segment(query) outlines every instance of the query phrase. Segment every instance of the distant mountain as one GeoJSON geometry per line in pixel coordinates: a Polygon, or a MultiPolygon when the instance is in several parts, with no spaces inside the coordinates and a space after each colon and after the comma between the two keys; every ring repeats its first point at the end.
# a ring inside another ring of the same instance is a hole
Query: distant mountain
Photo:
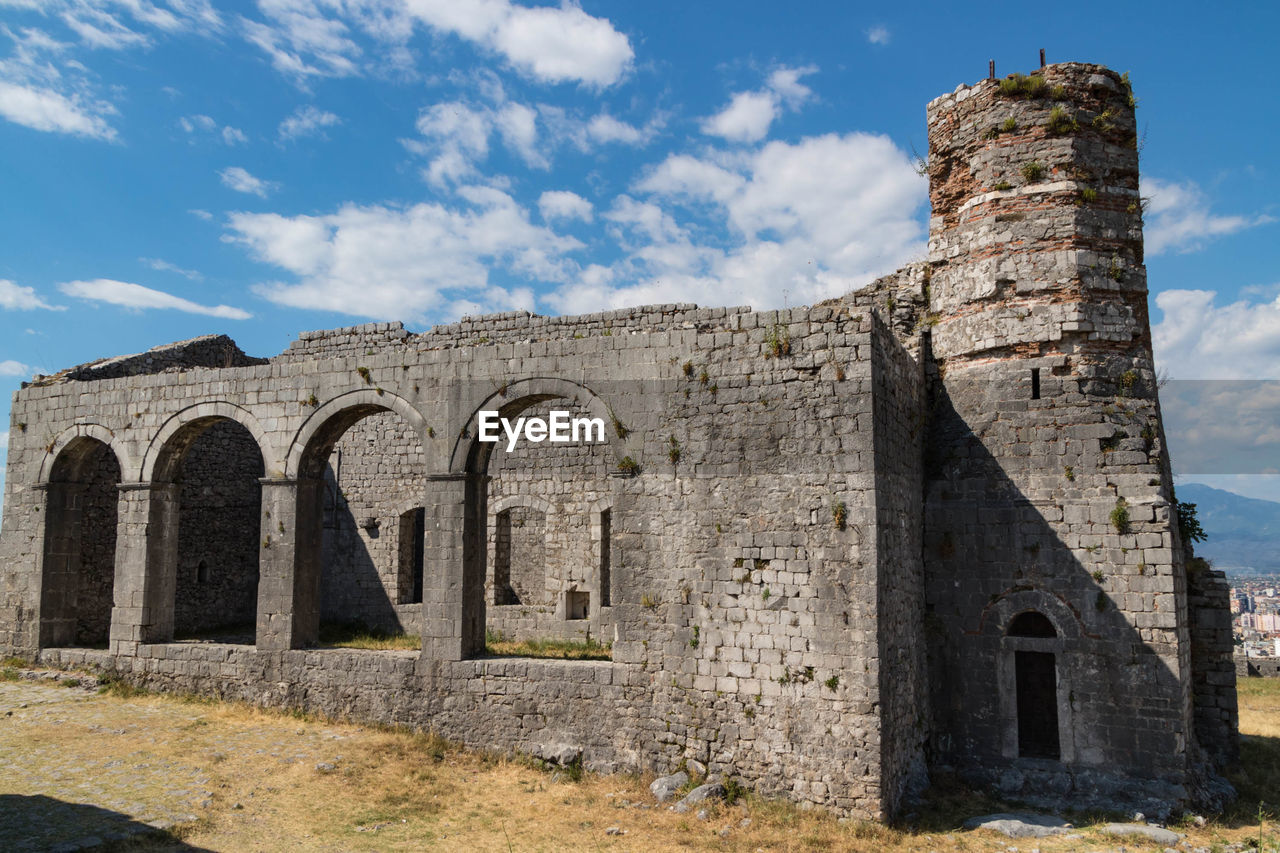
{"type": "Polygon", "coordinates": [[[1195,544],[1196,554],[1209,559],[1216,568],[1230,570],[1248,568],[1263,571],[1280,571],[1280,503],[1246,497],[1197,483],[1182,483],[1175,488],[1179,501],[1196,504],[1198,518],[1208,537],[1207,541],[1195,544]]]}

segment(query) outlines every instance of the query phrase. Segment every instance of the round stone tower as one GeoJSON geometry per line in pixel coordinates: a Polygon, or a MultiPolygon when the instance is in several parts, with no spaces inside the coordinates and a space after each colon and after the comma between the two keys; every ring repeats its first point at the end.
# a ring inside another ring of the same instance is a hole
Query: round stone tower
{"type": "Polygon", "coordinates": [[[1203,750],[1227,756],[1234,733],[1234,687],[1197,672],[1193,660],[1217,659],[1231,649],[1192,650],[1204,641],[1188,608],[1188,587],[1217,581],[1188,576],[1156,392],[1147,306],[1134,101],[1127,79],[1100,65],[1069,63],[958,88],[927,107],[932,207],[928,328],[937,379],[933,384],[925,512],[926,623],[932,678],[932,758],[1020,798],[1156,809],[1181,800],[1213,800],[1216,782],[1203,750]]]}

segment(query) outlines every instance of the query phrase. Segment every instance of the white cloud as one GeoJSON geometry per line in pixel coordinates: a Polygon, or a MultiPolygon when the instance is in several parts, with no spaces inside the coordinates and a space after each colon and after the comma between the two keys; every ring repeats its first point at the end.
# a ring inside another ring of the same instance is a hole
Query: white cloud
{"type": "Polygon", "coordinates": [[[634,54],[628,38],[616,30],[608,20],[591,16],[569,1],[558,7],[525,7],[502,0],[462,3],[452,0],[409,0],[407,7],[413,16],[440,31],[452,33],[498,53],[520,72],[541,81],[554,83],[572,81],[598,86],[609,86],[620,80],[630,67],[634,54]]]}
{"type": "Polygon", "coordinates": [[[51,89],[26,86],[0,79],[0,115],[12,122],[40,131],[64,133],[110,141],[116,138],[116,132],[101,115],[115,111],[108,105],[99,103],[90,106],[51,89]]]}
{"type": "Polygon", "coordinates": [[[1154,300],[1164,316],[1152,329],[1156,367],[1177,379],[1243,379],[1280,378],[1280,297],[1267,301],[1240,300],[1221,306],[1215,304],[1217,293],[1206,290],[1168,290],[1155,295],[1154,300]]]}
{"type": "Polygon", "coordinates": [[[898,266],[923,250],[923,227],[916,213],[926,202],[926,182],[915,171],[909,157],[885,137],[858,133],[807,138],[795,144],[774,142],[751,154],[672,155],[634,187],[652,200],[621,196],[604,216],[628,257],[607,275],[582,276],[547,299],[560,310],[577,312],[644,303],[682,301],[694,292],[706,304],[750,304],[758,307],[810,303],[845,293],[898,266]]]}
{"type": "Polygon", "coordinates": [[[499,189],[463,186],[457,193],[471,205],[460,209],[427,202],[406,207],[346,205],[330,215],[285,217],[277,214],[232,213],[227,240],[245,245],[256,259],[279,267],[297,277],[296,283],[274,282],[257,286],[254,291],[277,304],[378,318],[441,319],[476,310],[532,309],[534,300],[530,289],[503,290],[489,279],[498,270],[520,277],[551,282],[570,281],[575,267],[565,256],[582,245],[577,241],[531,223],[525,210],[499,189]]]}
{"type": "Polygon", "coordinates": [[[189,209],[187,212],[203,220],[208,221],[212,220],[213,216],[210,212],[202,209],[189,209]]]}
{"type": "Polygon", "coordinates": [[[1210,239],[1275,221],[1272,217],[1264,215],[1250,216],[1224,216],[1211,213],[1208,200],[1197,184],[1190,181],[1178,183],[1143,177],[1140,189],[1146,198],[1144,235],[1146,255],[1155,256],[1171,250],[1180,253],[1192,252],[1202,248],[1210,239]]]}
{"type": "Polygon", "coordinates": [[[271,23],[265,23],[242,17],[238,19],[244,38],[267,54],[276,70],[301,82],[312,76],[344,77],[358,74],[357,60],[363,51],[349,36],[349,27],[343,21],[327,17],[321,6],[324,0],[267,0],[257,5],[271,23]]]}
{"type": "Polygon", "coordinates": [[[203,280],[204,276],[199,272],[194,270],[185,269],[159,258],[147,258],[143,257],[138,260],[156,271],[172,272],[194,281],[198,281],[203,280]]]}
{"type": "Polygon", "coordinates": [[[34,288],[20,286],[10,280],[0,279],[0,309],[9,310],[33,310],[37,309],[54,310],[66,310],[61,306],[53,306],[43,301],[35,292],[34,288]]]}
{"type": "Polygon", "coordinates": [[[549,221],[556,219],[572,220],[577,219],[587,222],[592,221],[593,211],[593,206],[591,202],[575,193],[568,191],[544,191],[538,201],[538,206],[543,219],[549,221]]]}
{"type": "Polygon", "coordinates": [[[107,279],[98,279],[90,281],[73,281],[59,285],[60,290],[70,296],[92,301],[99,301],[136,310],[157,309],[167,309],[228,319],[240,320],[249,319],[252,315],[240,309],[225,305],[205,306],[174,295],[135,284],[107,279]]]}
{"type": "Polygon", "coordinates": [[[754,142],[764,138],[773,122],[780,116],[784,107],[795,110],[812,95],[811,90],[799,82],[800,77],[817,72],[815,65],[801,68],[782,67],[774,71],[763,90],[735,93],[725,108],[702,122],[703,133],[738,142],[754,142]]]}
{"type": "Polygon", "coordinates": [[[506,101],[495,107],[479,106],[460,101],[436,103],[423,110],[415,125],[425,139],[403,141],[409,150],[430,157],[430,162],[423,173],[427,180],[440,186],[456,182],[476,174],[476,164],[486,159],[490,150],[489,138],[496,133],[507,149],[518,156],[530,167],[546,169],[550,164],[547,151],[542,147],[538,124],[538,113],[527,105],[506,101]]]}
{"type": "Polygon", "coordinates": [[[241,167],[227,167],[218,173],[224,186],[241,193],[257,195],[264,198],[278,186],[275,182],[265,181],[254,176],[241,167]]]}
{"type": "Polygon", "coordinates": [[[179,126],[187,133],[193,133],[199,131],[211,131],[216,128],[217,123],[212,117],[200,114],[195,115],[179,117],[179,126]]]}
{"type": "Polygon", "coordinates": [[[188,134],[207,133],[217,133],[223,142],[229,146],[248,143],[248,137],[242,130],[228,125],[218,131],[218,122],[210,116],[201,114],[179,117],[178,123],[182,130],[188,134]]]}
{"type": "Polygon", "coordinates": [[[34,374],[34,369],[29,366],[13,360],[0,361],[0,376],[5,377],[27,377],[34,374]]]}
{"type": "Polygon", "coordinates": [[[600,143],[609,143],[614,142],[634,146],[644,143],[651,134],[649,130],[643,130],[632,125],[619,120],[608,114],[602,113],[593,117],[586,126],[586,133],[589,138],[600,143]]]}
{"type": "Polygon", "coordinates": [[[307,136],[322,134],[323,128],[333,126],[342,121],[335,113],[321,110],[312,105],[305,105],[298,108],[280,123],[278,131],[280,140],[291,140],[307,136]]]}
{"type": "Polygon", "coordinates": [[[883,26],[874,26],[867,30],[866,34],[868,42],[872,44],[887,45],[890,41],[891,35],[889,30],[883,26]]]}

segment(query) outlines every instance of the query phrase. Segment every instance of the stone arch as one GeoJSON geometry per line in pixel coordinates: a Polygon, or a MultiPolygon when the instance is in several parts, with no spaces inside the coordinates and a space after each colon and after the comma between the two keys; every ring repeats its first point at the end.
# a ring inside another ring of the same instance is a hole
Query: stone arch
{"type": "Polygon", "coordinates": [[[227,401],[207,401],[184,409],[167,420],[153,437],[144,455],[140,476],[140,482],[172,481],[185,453],[205,429],[222,419],[236,422],[251,434],[260,451],[266,476],[273,476],[280,468],[278,451],[255,416],[247,409],[227,401]]]}
{"type": "Polygon", "coordinates": [[[493,445],[480,442],[477,437],[480,412],[497,410],[502,417],[511,417],[538,403],[556,399],[566,399],[583,405],[593,417],[598,417],[604,422],[607,442],[618,462],[623,456],[621,442],[613,440],[616,436],[614,412],[608,404],[587,386],[568,380],[551,377],[533,377],[509,383],[488,397],[470,413],[466,420],[455,433],[456,437],[449,464],[450,474],[484,474],[493,445]]]}
{"type": "Polygon", "coordinates": [[[294,436],[285,463],[285,478],[315,479],[321,477],[328,452],[348,428],[366,416],[382,411],[391,411],[400,415],[417,433],[420,444],[425,451],[429,446],[428,424],[422,414],[405,399],[390,392],[369,388],[364,388],[342,394],[329,400],[315,410],[294,436]]]}
{"type": "Polygon", "coordinates": [[[1057,633],[1059,640],[1065,644],[1074,645],[1088,636],[1082,620],[1074,607],[1059,595],[1040,589],[1014,589],[1007,591],[986,605],[980,615],[977,630],[970,631],[993,639],[1006,636],[1010,623],[1018,614],[1028,611],[1038,612],[1050,621],[1057,633]]]}
{"type": "Polygon", "coordinates": [[[243,407],[220,399],[191,405],[169,418],[155,433],[143,457],[140,480],[152,487],[145,574],[152,614],[150,641],[164,643],[182,635],[199,635],[214,631],[227,642],[252,642],[254,622],[262,590],[261,481],[281,470],[279,451],[254,414],[243,407]]]}
{"type": "MultiPolygon", "coordinates": [[[[55,474],[55,465],[64,452],[74,443],[81,448],[83,443],[75,441],[82,438],[93,439],[108,447],[115,455],[123,479],[127,481],[130,476],[135,474],[131,457],[124,443],[118,440],[113,431],[97,423],[77,423],[63,430],[49,445],[40,466],[38,482],[42,484],[52,482],[55,474]]],[[[63,457],[62,462],[67,463],[67,459],[63,457]]]]}
{"type": "Polygon", "coordinates": [[[45,494],[43,545],[40,556],[39,646],[44,647],[103,644],[107,642],[113,613],[119,492],[118,488],[125,475],[110,432],[95,424],[79,424],[63,432],[51,445],[50,457],[42,467],[40,488],[45,494]]]}
{"type": "Polygon", "coordinates": [[[512,495],[497,500],[490,508],[493,515],[517,507],[535,509],[546,514],[554,512],[553,506],[546,500],[536,496],[512,495]]]}

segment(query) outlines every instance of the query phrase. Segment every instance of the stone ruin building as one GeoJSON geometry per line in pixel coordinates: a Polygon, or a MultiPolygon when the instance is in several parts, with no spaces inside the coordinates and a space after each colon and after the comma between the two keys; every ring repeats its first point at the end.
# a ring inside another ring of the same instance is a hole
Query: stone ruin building
{"type": "Polygon", "coordinates": [[[773,311],[668,304],[563,318],[504,312],[410,333],[394,322],[307,333],[272,359],[248,357],[226,336],[205,337],[39,377],[14,396],[0,555],[0,647],[53,664],[100,667],[142,685],[430,729],[464,744],[552,757],[594,769],[669,771],[691,759],[761,792],[864,817],[888,818],[936,772],[950,772],[1018,799],[1163,808],[1221,798],[1229,790],[1214,771],[1236,755],[1235,677],[1224,579],[1191,563],[1180,533],[1152,362],[1133,103],[1127,80],[1101,66],[1070,63],[959,88],[927,105],[931,222],[928,257],[851,294],[815,306],[773,311]],[[477,441],[478,412],[542,414],[558,408],[608,423],[605,443],[493,445],[477,441]],[[513,638],[590,638],[611,645],[611,661],[540,659],[486,654],[486,632],[513,638]],[[320,626],[344,622],[421,636],[420,652],[325,648],[320,626]]]}

